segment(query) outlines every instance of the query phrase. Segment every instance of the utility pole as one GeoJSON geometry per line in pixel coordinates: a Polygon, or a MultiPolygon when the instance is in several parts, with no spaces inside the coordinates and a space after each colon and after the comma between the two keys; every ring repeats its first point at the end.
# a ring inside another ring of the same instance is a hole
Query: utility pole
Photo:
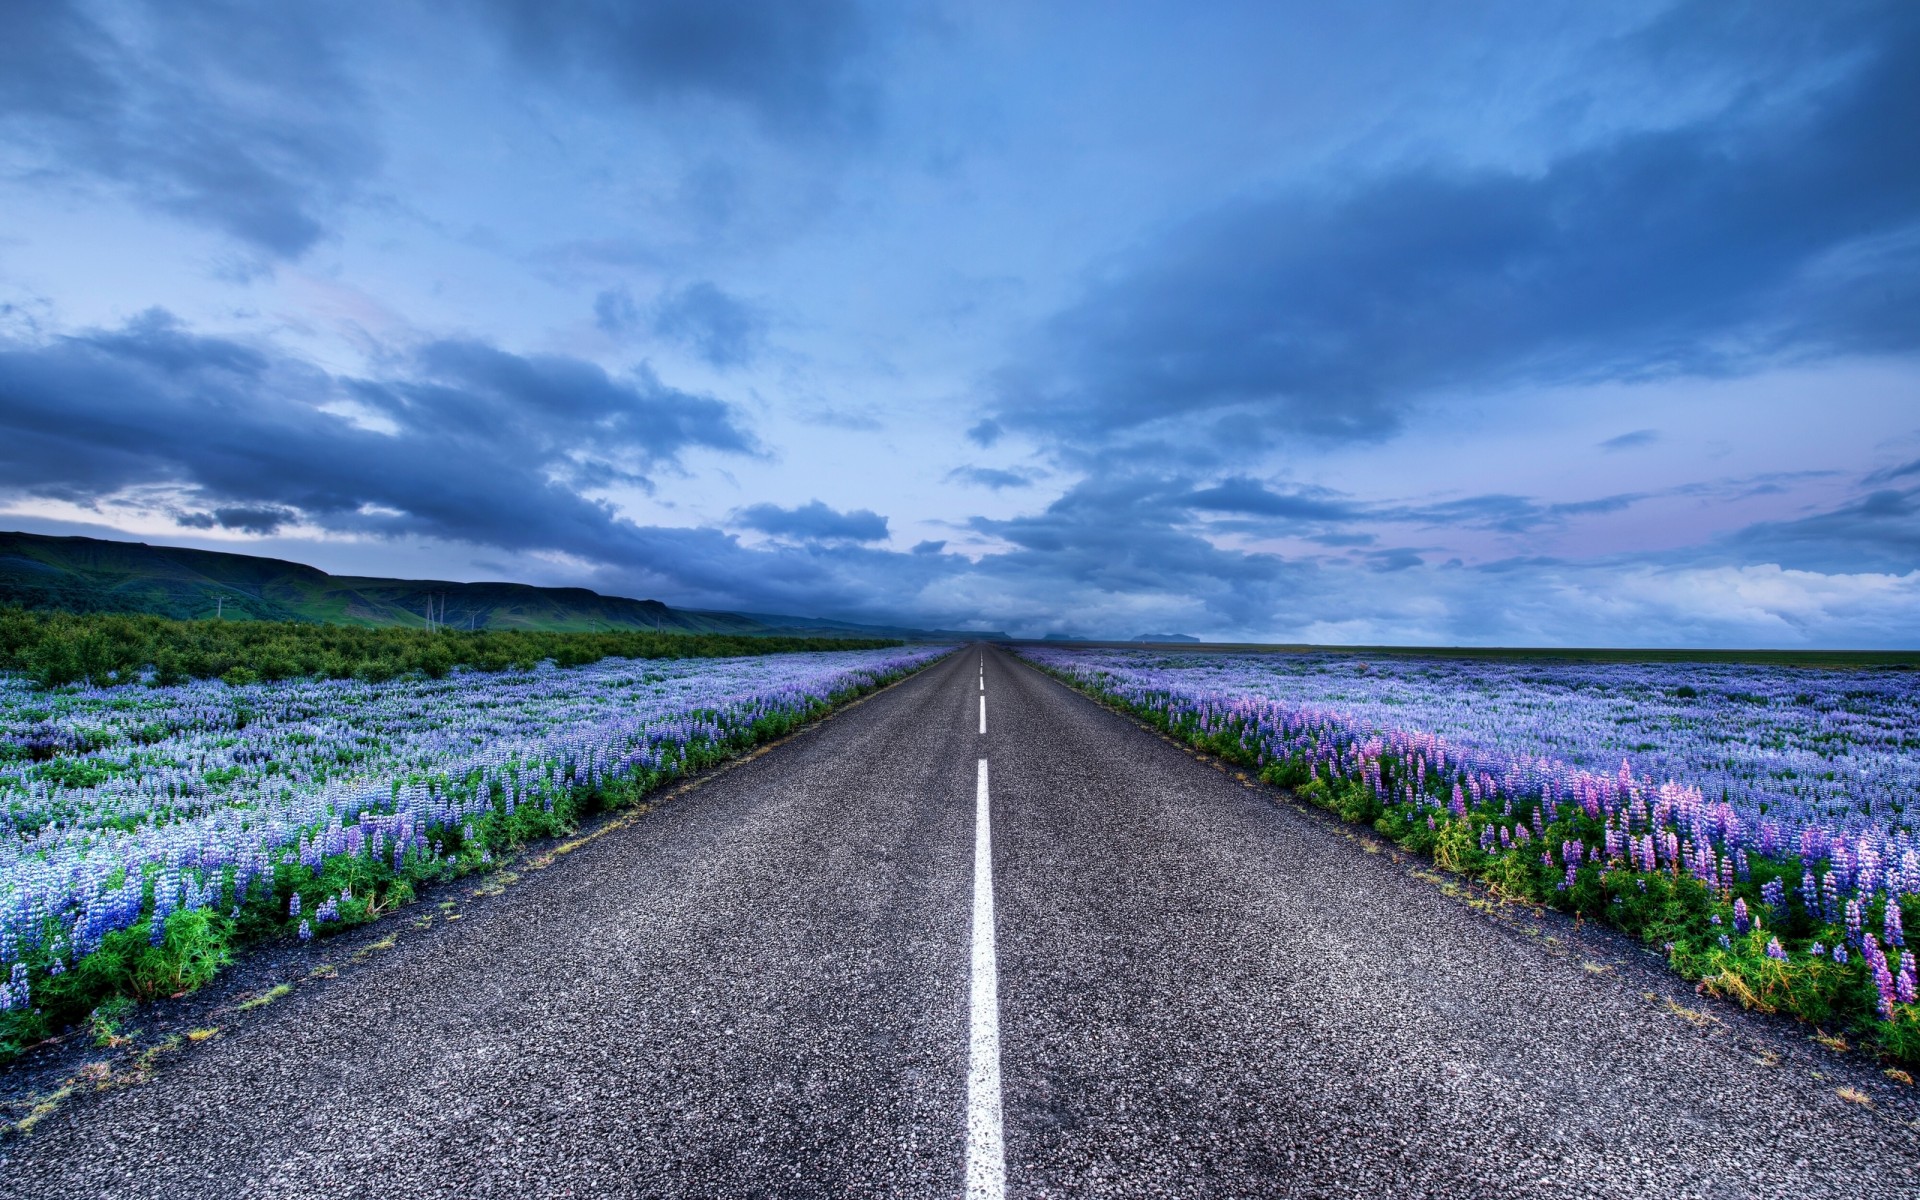
{"type": "Polygon", "coordinates": [[[224,597],[216,594],[216,620],[223,620],[223,605],[224,597]]]}

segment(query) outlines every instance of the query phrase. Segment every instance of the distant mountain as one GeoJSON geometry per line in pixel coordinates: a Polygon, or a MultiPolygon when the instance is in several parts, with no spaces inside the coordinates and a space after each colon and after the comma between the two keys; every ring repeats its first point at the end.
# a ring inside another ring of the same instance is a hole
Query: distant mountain
{"type": "Polygon", "coordinates": [[[1202,640],[1190,635],[1161,633],[1163,634],[1141,634],[1131,639],[1131,641],[1141,643],[1198,643],[1202,640]]]}
{"type": "Polygon", "coordinates": [[[1005,639],[1005,634],[866,625],[815,618],[670,608],[659,601],[607,596],[582,588],[552,588],[513,583],[471,583],[330,575],[308,565],[256,556],[97,539],[0,532],[0,604],[81,612],[145,613],[185,619],[214,617],[425,628],[432,620],[451,628],[586,631],[636,629],[764,635],[890,637],[910,640],[1005,639]]]}

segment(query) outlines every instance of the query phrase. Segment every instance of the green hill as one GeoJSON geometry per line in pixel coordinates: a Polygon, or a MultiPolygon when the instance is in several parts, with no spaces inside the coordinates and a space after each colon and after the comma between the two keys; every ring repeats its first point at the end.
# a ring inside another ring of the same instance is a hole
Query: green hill
{"type": "Polygon", "coordinates": [[[425,628],[435,623],[451,628],[561,632],[656,630],[664,632],[938,639],[1002,635],[863,625],[819,619],[670,608],[659,601],[607,596],[582,588],[552,588],[513,583],[484,583],[335,576],[303,564],[257,556],[98,539],[0,532],[0,604],[39,610],[152,614],[180,619],[209,618],[312,622],[366,626],[425,628]]]}

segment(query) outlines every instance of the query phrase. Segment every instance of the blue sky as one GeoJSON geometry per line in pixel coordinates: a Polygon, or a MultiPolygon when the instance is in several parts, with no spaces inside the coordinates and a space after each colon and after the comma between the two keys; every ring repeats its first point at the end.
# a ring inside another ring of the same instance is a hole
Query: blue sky
{"type": "Polygon", "coordinates": [[[268,553],[355,573],[576,584],[683,605],[1040,632],[1359,643],[1920,646],[1920,11],[1907,4],[857,4],[838,0],[392,4],[32,3],[0,5],[0,525],[268,553]]]}

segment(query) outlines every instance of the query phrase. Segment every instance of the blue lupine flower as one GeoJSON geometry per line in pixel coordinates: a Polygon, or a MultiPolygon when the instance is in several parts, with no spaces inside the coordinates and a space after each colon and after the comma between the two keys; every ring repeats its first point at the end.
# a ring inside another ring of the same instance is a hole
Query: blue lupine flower
{"type": "Polygon", "coordinates": [[[1776,917],[1784,915],[1786,908],[1785,886],[1782,880],[1775,878],[1763,884],[1761,889],[1762,901],[1776,917]]]}

